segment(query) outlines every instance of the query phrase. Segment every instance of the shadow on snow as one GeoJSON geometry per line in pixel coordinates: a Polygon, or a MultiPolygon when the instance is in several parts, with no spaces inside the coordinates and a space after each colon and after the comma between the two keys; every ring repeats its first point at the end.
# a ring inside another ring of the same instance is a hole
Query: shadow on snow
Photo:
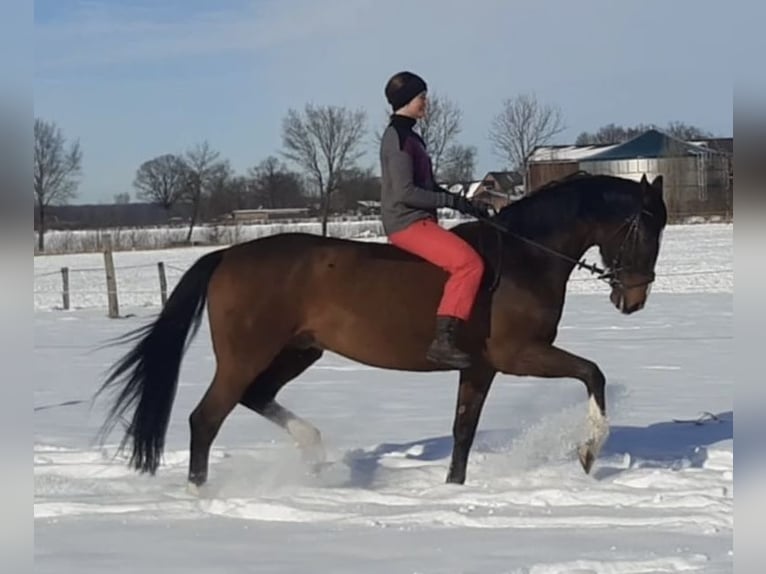
{"type": "MultiPolygon", "coordinates": [[[[630,468],[666,468],[701,467],[707,458],[707,448],[721,441],[733,439],[733,411],[726,411],[698,421],[663,421],[644,426],[612,426],[609,438],[605,444],[600,457],[602,465],[593,472],[594,479],[602,480],[627,470],[608,466],[609,458],[629,456],[630,468]]],[[[371,487],[382,467],[381,460],[386,457],[425,462],[430,462],[449,459],[452,450],[453,440],[451,436],[441,436],[401,443],[383,443],[370,450],[358,449],[347,452],[342,462],[350,468],[349,486],[371,487]]],[[[477,432],[475,453],[506,453],[510,457],[514,456],[513,442],[518,431],[494,429],[477,432]]],[[[572,451],[570,456],[574,466],[577,462],[576,454],[572,451]]]]}

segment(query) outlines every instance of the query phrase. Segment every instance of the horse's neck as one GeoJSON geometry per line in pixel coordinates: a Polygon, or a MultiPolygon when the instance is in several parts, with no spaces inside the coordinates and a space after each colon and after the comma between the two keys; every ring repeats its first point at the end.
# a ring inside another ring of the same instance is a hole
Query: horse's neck
{"type": "Polygon", "coordinates": [[[597,239],[603,232],[604,226],[589,219],[584,218],[565,221],[556,232],[547,234],[543,236],[529,237],[531,241],[513,242],[517,257],[508,262],[512,267],[505,270],[512,276],[526,272],[537,281],[539,277],[539,273],[544,271],[545,275],[552,280],[554,285],[558,284],[562,289],[573,271],[577,261],[581,260],[587,251],[597,243],[597,239]]]}
{"type": "Polygon", "coordinates": [[[595,245],[598,229],[581,221],[575,221],[567,228],[539,242],[552,252],[547,252],[557,260],[552,264],[563,273],[567,278],[574,268],[575,262],[580,260],[589,249],[595,245]],[[561,254],[560,258],[554,255],[561,254]]]}

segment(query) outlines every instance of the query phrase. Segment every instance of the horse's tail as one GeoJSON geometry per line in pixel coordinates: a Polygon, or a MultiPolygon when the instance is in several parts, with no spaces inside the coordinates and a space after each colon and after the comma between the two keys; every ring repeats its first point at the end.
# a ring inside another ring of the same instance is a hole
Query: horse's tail
{"type": "Polygon", "coordinates": [[[223,258],[223,249],[201,257],[183,276],[155,321],[120,338],[115,342],[138,341],[134,348],[113,366],[97,395],[109,388],[114,388],[118,393],[101,430],[102,440],[130,408],[134,409],[120,446],[121,451],[132,438],[131,466],[138,471],[154,474],[161,460],[167,428],[176,391],[181,362],[187,343],[196,333],[200,325],[207,298],[207,288],[213,273],[223,258]]]}

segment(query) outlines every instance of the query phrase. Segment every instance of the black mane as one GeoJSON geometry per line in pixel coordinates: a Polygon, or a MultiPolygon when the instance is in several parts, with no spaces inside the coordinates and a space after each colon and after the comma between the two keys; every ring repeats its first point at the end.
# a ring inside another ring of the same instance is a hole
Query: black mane
{"type": "Polygon", "coordinates": [[[563,179],[551,182],[539,188],[523,198],[501,209],[494,219],[513,231],[529,238],[543,238],[551,234],[568,228],[578,220],[604,220],[622,219],[635,212],[641,201],[640,183],[622,178],[605,175],[594,175],[583,172],[578,172],[563,179]]]}

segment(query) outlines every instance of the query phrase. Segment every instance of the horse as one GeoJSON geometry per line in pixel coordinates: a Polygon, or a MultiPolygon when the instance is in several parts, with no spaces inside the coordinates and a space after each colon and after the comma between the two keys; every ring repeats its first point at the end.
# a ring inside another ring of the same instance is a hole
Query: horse
{"type": "Polygon", "coordinates": [[[589,248],[598,246],[613,305],[625,315],[643,309],[649,295],[667,216],[661,175],[650,183],[645,175],[638,181],[611,176],[578,174],[551,183],[506,206],[484,220],[471,219],[451,229],[480,251],[486,263],[483,284],[458,344],[471,355],[471,366],[462,369],[431,363],[425,357],[434,330],[436,310],[447,275],[440,268],[390,245],[300,233],[278,234],[222,248],[200,257],[184,274],[156,318],[148,324],[118,338],[117,343],[135,342],[134,347],[111,367],[96,395],[108,390],[115,394],[101,430],[104,438],[120,420],[129,419],[118,452],[131,443],[130,465],[136,472],[155,474],[160,464],[183,356],[206,311],[217,366],[211,383],[189,418],[190,438],[189,487],[195,489],[207,483],[209,450],[224,420],[237,405],[244,405],[289,432],[307,460],[320,465],[326,457],[319,429],[277,402],[277,393],[329,351],[368,366],[399,371],[426,372],[460,370],[452,430],[453,444],[446,482],[464,484],[469,455],[484,402],[496,374],[577,379],[585,384],[588,400],[587,435],[576,449],[584,473],[589,473],[609,432],[605,400],[606,378],[597,364],[554,345],[571,274],[589,248]]]}

